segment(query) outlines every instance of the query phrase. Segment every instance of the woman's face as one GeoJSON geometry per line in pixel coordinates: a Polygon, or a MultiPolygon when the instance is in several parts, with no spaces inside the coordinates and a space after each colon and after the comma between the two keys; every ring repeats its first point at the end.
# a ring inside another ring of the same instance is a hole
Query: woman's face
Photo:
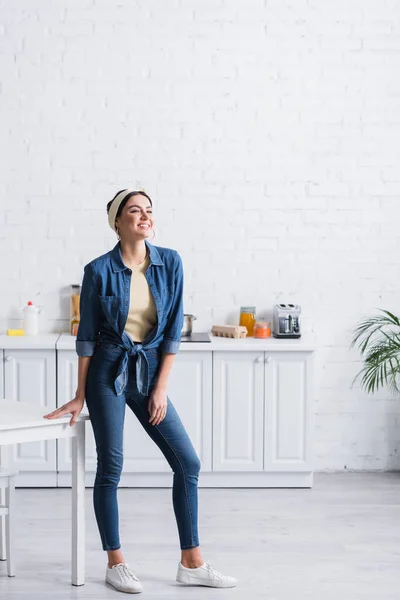
{"type": "Polygon", "coordinates": [[[149,200],[144,196],[140,194],[134,196],[129,199],[123,209],[120,217],[116,221],[116,225],[118,228],[121,239],[144,239],[149,237],[154,223],[152,212],[152,207],[149,200]]]}

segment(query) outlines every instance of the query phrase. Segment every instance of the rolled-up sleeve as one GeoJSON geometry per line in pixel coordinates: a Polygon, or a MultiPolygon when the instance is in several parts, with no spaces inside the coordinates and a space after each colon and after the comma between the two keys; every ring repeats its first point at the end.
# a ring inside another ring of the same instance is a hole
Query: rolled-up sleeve
{"type": "Polygon", "coordinates": [[[76,351],[79,356],[91,356],[93,355],[100,327],[101,317],[101,310],[94,278],[93,266],[89,263],[84,268],[84,274],[82,284],[80,299],[80,321],[76,341],[76,351]]]}
{"type": "Polygon", "coordinates": [[[169,313],[166,327],[164,333],[164,337],[161,346],[161,351],[165,353],[177,354],[179,350],[184,317],[183,316],[183,290],[184,280],[182,260],[178,253],[176,252],[174,264],[174,292],[172,306],[169,313]]]}

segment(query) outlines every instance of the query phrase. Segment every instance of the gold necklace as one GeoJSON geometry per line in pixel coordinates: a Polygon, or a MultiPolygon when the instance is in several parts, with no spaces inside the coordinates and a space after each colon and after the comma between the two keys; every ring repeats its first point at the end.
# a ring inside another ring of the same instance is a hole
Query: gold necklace
{"type": "Polygon", "coordinates": [[[141,269],[141,268],[146,262],[148,257],[148,253],[146,248],[146,254],[144,260],[140,263],[134,266],[134,268],[131,268],[132,272],[132,274],[134,274],[138,273],[141,269]]]}

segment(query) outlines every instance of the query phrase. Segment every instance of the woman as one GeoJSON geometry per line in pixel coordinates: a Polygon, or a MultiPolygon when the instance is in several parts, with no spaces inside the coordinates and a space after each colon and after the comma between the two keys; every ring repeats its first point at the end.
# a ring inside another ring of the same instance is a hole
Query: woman
{"type": "Polygon", "coordinates": [[[123,461],[122,447],[125,404],[132,410],[148,434],[161,450],[173,471],[173,505],[179,534],[181,554],[176,580],[184,584],[217,587],[235,587],[236,580],[215,571],[209,563],[205,563],[200,552],[197,527],[198,505],[198,478],[201,464],[181,421],[167,394],[168,377],[180,344],[180,335],[183,324],[183,269],[179,254],[174,250],[151,245],[148,240],[154,224],[151,199],[145,192],[126,189],[119,192],[107,206],[109,225],[117,233],[119,241],[111,251],[93,260],[85,266],[80,302],[81,317],[76,343],[78,358],[78,386],[74,399],[45,417],[52,419],[72,412],[71,426],[75,422],[86,400],[96,443],[97,469],[93,493],[94,509],[103,549],[109,554],[105,580],[119,591],[134,593],[143,591],[140,582],[124,560],[120,545],[117,494],[123,461]]]}

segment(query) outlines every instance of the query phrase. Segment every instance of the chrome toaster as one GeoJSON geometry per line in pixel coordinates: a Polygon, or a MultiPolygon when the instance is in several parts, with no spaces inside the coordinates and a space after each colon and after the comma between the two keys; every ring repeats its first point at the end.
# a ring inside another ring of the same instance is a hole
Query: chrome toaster
{"type": "Polygon", "coordinates": [[[276,304],[273,308],[273,336],[276,338],[301,338],[301,306],[294,304],[276,304]]]}

